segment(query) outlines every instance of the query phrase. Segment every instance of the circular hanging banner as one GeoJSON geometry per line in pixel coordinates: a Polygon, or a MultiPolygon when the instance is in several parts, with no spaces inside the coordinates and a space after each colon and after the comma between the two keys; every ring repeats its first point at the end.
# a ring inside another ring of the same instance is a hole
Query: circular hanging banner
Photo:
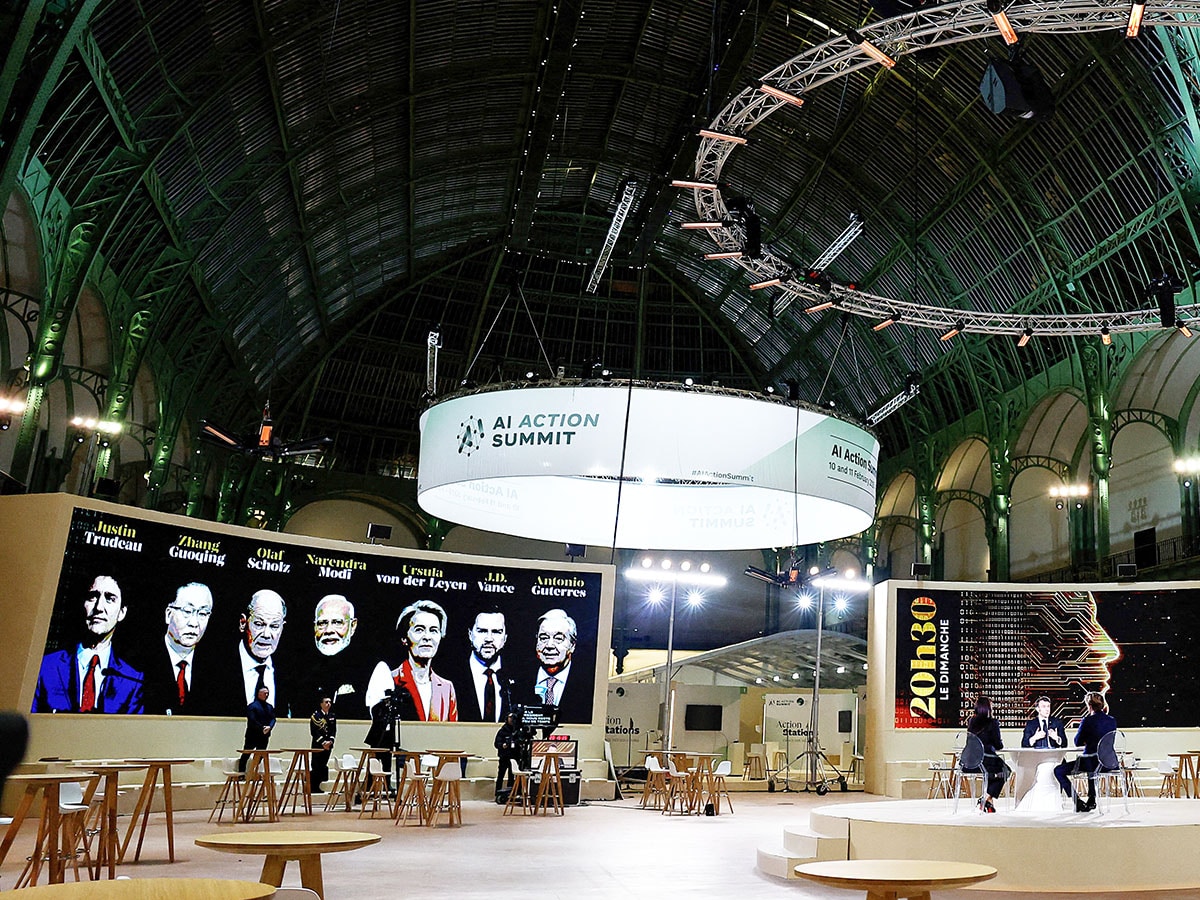
{"type": "Polygon", "coordinates": [[[428,514],[460,524],[521,537],[581,544],[610,545],[639,549],[746,549],[811,544],[864,531],[873,520],[879,443],[869,431],[831,415],[747,392],[645,383],[504,386],[454,395],[431,406],[422,416],[417,500],[428,514]]]}

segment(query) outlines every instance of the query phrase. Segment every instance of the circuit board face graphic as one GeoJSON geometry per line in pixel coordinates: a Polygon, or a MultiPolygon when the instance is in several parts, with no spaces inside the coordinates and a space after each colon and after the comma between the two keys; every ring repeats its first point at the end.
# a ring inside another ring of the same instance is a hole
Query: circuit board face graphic
{"type": "Polygon", "coordinates": [[[1040,695],[1051,699],[1052,714],[1070,723],[1079,719],[1085,692],[1103,692],[1122,727],[1186,727],[1200,724],[1200,700],[1191,684],[1200,656],[1195,637],[1200,626],[1200,592],[1193,590],[979,590],[898,588],[897,593],[895,723],[897,728],[963,728],[979,695],[990,697],[1001,727],[1023,727],[1040,695]]]}

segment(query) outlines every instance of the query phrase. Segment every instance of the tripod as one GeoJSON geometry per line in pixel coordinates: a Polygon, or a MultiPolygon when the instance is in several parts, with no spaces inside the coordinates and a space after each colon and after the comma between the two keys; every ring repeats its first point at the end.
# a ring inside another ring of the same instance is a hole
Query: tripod
{"type": "Polygon", "coordinates": [[[827,767],[836,773],[836,780],[843,792],[847,791],[847,778],[830,761],[820,746],[819,737],[819,710],[824,601],[825,585],[821,578],[819,600],[817,608],[815,662],[810,728],[806,740],[806,750],[796,757],[796,762],[804,761],[805,781],[803,791],[815,790],[818,795],[823,795],[829,792],[829,779],[825,774],[827,767]]]}

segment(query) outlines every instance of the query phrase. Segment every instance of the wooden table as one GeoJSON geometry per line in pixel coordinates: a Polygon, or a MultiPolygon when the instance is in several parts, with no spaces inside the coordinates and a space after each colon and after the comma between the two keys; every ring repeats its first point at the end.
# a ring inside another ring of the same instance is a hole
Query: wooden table
{"type": "Polygon", "coordinates": [[[63,883],[64,867],[59,851],[59,838],[61,827],[59,786],[64,783],[78,783],[91,780],[95,780],[96,776],[82,773],[62,774],[47,774],[11,774],[7,780],[8,784],[25,785],[25,791],[0,844],[0,864],[4,860],[37,794],[42,792],[47,820],[47,830],[49,879],[51,884],[63,883]]]}
{"type": "Polygon", "coordinates": [[[561,778],[561,759],[562,751],[555,749],[547,749],[542,752],[543,760],[540,779],[533,807],[534,815],[539,811],[546,813],[552,807],[556,815],[565,815],[565,806],[561,778]]]}
{"type": "Polygon", "coordinates": [[[141,823],[134,861],[139,860],[154,796],[160,775],[162,779],[165,811],[165,821],[168,844],[169,860],[174,863],[173,820],[173,802],[171,766],[189,764],[196,760],[189,758],[144,758],[142,759],[126,759],[125,762],[148,766],[148,770],[132,815],[130,824],[120,851],[119,861],[123,862],[140,813],[141,823]]]}
{"type": "Polygon", "coordinates": [[[276,886],[257,882],[224,880],[212,878],[152,878],[58,884],[22,889],[20,896],[46,900],[88,897],[92,900],[259,900],[275,895],[276,886]]]}
{"type": "Polygon", "coordinates": [[[292,752],[293,757],[288,769],[279,801],[279,814],[282,815],[290,799],[292,803],[292,814],[296,814],[296,806],[302,803],[305,815],[312,815],[311,772],[311,755],[318,752],[318,748],[305,747],[307,748],[283,748],[282,752],[292,752]]]}
{"type": "Polygon", "coordinates": [[[1197,769],[1196,764],[1197,750],[1175,753],[1170,753],[1166,755],[1177,760],[1176,797],[1184,796],[1191,797],[1197,796],[1197,769]]]}
{"type": "Polygon", "coordinates": [[[235,818],[248,823],[253,818],[260,803],[266,801],[268,820],[272,824],[278,821],[278,806],[274,778],[270,766],[270,755],[281,751],[262,748],[244,749],[240,752],[250,756],[245,775],[243,790],[235,818]]]}
{"type": "Polygon", "coordinates": [[[257,832],[238,832],[209,835],[195,840],[196,845],[221,852],[240,854],[264,854],[265,858],[260,880],[277,887],[281,885],[287,861],[299,861],[302,886],[314,891],[324,899],[321,854],[359,849],[379,842],[381,838],[379,834],[338,831],[301,831],[257,832]]]}
{"type": "Polygon", "coordinates": [[[109,880],[115,879],[115,868],[120,856],[120,838],[118,826],[118,780],[121,772],[136,771],[146,768],[146,763],[109,762],[105,761],[80,761],[68,766],[101,775],[103,789],[101,815],[101,828],[97,851],[93,859],[93,880],[99,879],[101,870],[107,862],[109,880]]]}
{"type": "Polygon", "coordinates": [[[795,874],[803,878],[836,887],[851,889],[865,889],[867,900],[896,900],[903,897],[913,900],[930,900],[930,889],[945,890],[972,885],[994,878],[998,873],[994,867],[972,863],[915,859],[855,859],[806,863],[794,867],[795,874]]]}

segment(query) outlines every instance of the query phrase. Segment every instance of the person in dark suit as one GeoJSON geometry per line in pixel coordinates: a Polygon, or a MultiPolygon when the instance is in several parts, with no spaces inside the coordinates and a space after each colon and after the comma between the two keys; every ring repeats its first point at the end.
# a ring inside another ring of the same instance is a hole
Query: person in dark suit
{"type": "Polygon", "coordinates": [[[1028,748],[1045,748],[1062,747],[1066,745],[1064,726],[1062,720],[1051,716],[1051,702],[1048,697],[1042,696],[1036,702],[1036,714],[1025,726],[1020,746],[1028,748]]]}
{"type": "Polygon", "coordinates": [[[577,627],[574,619],[561,609],[551,609],[539,617],[536,635],[535,652],[539,664],[533,684],[533,690],[540,702],[557,708],[557,721],[565,723],[590,723],[592,711],[594,673],[580,669],[572,664],[577,641],[577,627]]]}
{"type": "Polygon", "coordinates": [[[974,715],[970,719],[967,726],[968,733],[977,736],[983,745],[984,755],[981,763],[983,770],[987,775],[986,794],[978,800],[979,805],[985,812],[994,813],[995,809],[993,801],[1002,791],[1010,773],[1008,766],[998,755],[997,751],[1002,749],[1003,745],[997,720],[992,715],[992,705],[989,698],[980,696],[977,701],[974,715]]]}
{"type": "Polygon", "coordinates": [[[195,648],[206,632],[214,608],[211,590],[204,584],[193,582],[178,588],[172,601],[165,609],[166,631],[162,647],[154,652],[152,661],[147,667],[145,690],[145,713],[162,715],[205,714],[211,697],[211,671],[206,671],[198,678],[195,671],[196,657],[195,648]]]}
{"type": "Polygon", "coordinates": [[[119,713],[139,714],[143,712],[143,673],[115,655],[112,648],[113,635],[118,625],[126,616],[127,609],[120,586],[111,575],[99,575],[94,578],[84,598],[84,638],[71,650],[60,650],[46,655],[42,660],[31,711],[35,713],[52,712],[119,713]]]}
{"type": "Polygon", "coordinates": [[[337,727],[336,718],[331,711],[332,705],[332,697],[326,696],[321,698],[319,705],[310,718],[311,747],[319,752],[312,753],[312,763],[310,775],[310,787],[312,793],[319,793],[323,782],[329,777],[328,762],[336,739],[337,727]]]}
{"type": "Polygon", "coordinates": [[[472,649],[466,661],[465,672],[455,673],[452,679],[460,691],[458,713],[460,721],[500,723],[505,720],[510,708],[510,682],[501,654],[507,640],[505,615],[498,611],[485,611],[477,614],[468,634],[472,649]]]}
{"type": "Polygon", "coordinates": [[[1089,692],[1084,697],[1085,712],[1074,740],[1075,747],[1083,747],[1083,753],[1073,762],[1064,761],[1054,769],[1054,773],[1064,794],[1072,797],[1070,775],[1081,772],[1087,773],[1088,795],[1086,802],[1076,797],[1075,812],[1086,812],[1096,809],[1094,772],[1100,766],[1097,754],[1099,741],[1104,735],[1117,730],[1116,720],[1108,712],[1108,707],[1103,695],[1097,692],[1089,692]]]}
{"type": "MultiPolygon", "coordinates": [[[[268,747],[270,735],[276,723],[275,708],[268,700],[269,689],[265,685],[259,687],[255,699],[246,708],[247,724],[242,749],[264,749],[268,747]]],[[[246,771],[249,754],[243,753],[239,760],[238,769],[241,773],[246,771]]]]}
{"type": "Polygon", "coordinates": [[[287,606],[281,595],[274,590],[262,589],[253,594],[239,621],[240,638],[233,653],[225,657],[224,665],[218,674],[222,680],[215,693],[213,713],[229,715],[246,708],[247,704],[254,700],[260,686],[266,686],[271,704],[279,714],[288,715],[288,695],[285,689],[285,680],[276,664],[275,653],[279,645],[286,622],[287,606]]]}

